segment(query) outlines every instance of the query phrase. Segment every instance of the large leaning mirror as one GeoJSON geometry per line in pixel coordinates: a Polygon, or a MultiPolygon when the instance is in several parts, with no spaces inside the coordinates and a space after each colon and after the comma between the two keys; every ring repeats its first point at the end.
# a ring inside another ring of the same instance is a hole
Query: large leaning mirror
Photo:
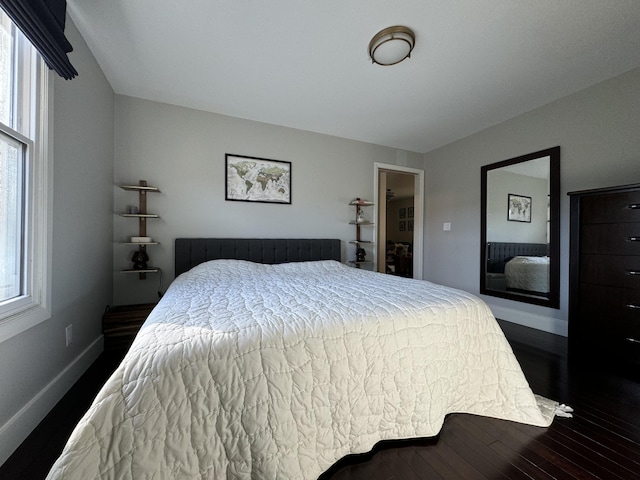
{"type": "Polygon", "coordinates": [[[480,293],[493,296],[559,309],[559,202],[560,146],[545,150],[536,152],[484,166],[481,170],[481,264],[480,293]]]}

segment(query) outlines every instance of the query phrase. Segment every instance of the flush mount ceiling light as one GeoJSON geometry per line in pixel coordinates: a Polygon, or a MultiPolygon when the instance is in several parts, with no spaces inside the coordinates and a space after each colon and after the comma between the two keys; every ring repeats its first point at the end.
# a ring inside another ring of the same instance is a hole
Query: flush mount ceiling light
{"type": "Polygon", "coordinates": [[[385,66],[393,65],[399,63],[410,56],[415,44],[415,36],[413,32],[410,28],[403,26],[393,26],[384,29],[377,33],[372,39],[369,44],[369,54],[373,62],[385,66]]]}

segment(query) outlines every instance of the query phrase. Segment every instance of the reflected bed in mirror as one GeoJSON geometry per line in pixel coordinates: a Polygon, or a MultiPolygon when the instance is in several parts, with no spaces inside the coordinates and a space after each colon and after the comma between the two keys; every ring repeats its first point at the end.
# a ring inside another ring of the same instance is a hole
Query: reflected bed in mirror
{"type": "Polygon", "coordinates": [[[555,308],[559,308],[559,181],[560,146],[502,161],[481,167],[481,178],[481,264],[480,293],[503,298],[555,308]]]}

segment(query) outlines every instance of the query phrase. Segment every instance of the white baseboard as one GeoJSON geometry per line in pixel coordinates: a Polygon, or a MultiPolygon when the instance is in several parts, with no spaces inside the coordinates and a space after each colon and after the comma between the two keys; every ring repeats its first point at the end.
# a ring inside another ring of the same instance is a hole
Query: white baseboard
{"type": "Polygon", "coordinates": [[[568,322],[561,320],[509,308],[490,304],[487,302],[495,317],[506,321],[566,337],[568,336],[568,322]]]}
{"type": "Polygon", "coordinates": [[[0,466],[4,463],[45,417],[103,351],[103,336],[101,335],[82,352],[59,374],[3,425],[0,428],[0,466]]]}

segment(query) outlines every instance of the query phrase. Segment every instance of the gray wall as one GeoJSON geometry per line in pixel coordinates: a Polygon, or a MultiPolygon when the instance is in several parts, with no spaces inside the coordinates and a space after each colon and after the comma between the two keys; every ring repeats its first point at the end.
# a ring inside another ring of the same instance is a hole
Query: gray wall
{"type": "Polygon", "coordinates": [[[561,306],[559,311],[490,297],[483,297],[499,318],[549,331],[567,334],[569,226],[569,201],[566,192],[640,182],[640,68],[625,74],[483,131],[425,155],[426,198],[425,231],[425,279],[463,289],[477,294],[479,290],[480,250],[480,168],[484,165],[559,145],[561,149],[561,306]],[[442,222],[452,222],[450,233],[442,230],[442,222]]]}
{"type": "MultiPolygon", "coordinates": [[[[148,194],[148,211],[161,215],[160,219],[147,221],[147,234],[162,244],[147,248],[152,264],[163,269],[163,291],[173,277],[173,243],[176,237],[301,237],[339,238],[343,240],[343,260],[355,258],[355,248],[345,242],[355,238],[355,228],[347,223],[354,218],[354,209],[347,204],[356,197],[373,199],[373,170],[375,162],[421,168],[424,155],[339,138],[245,120],[123,96],[116,96],[115,183],[135,183],[142,178],[162,190],[160,194],[148,194]],[[225,201],[225,152],[292,162],[292,205],[225,201]]],[[[156,301],[160,277],[150,273],[145,280],[117,272],[123,268],[131,268],[132,247],[117,244],[114,248],[114,303],[125,304],[156,301]]],[[[137,232],[136,220],[115,216],[115,240],[122,241],[137,232]]],[[[119,212],[137,199],[136,194],[116,189],[113,208],[119,212]]]]}
{"type": "Polygon", "coordinates": [[[113,91],[72,23],[67,21],[67,36],[75,47],[70,59],[79,72],[79,77],[69,82],[56,77],[53,81],[53,134],[54,150],[52,234],[52,318],[0,344],[0,464],[4,461],[55,404],[102,350],[101,315],[112,297],[113,199],[113,91]],[[65,348],[65,326],[73,324],[73,343],[65,348]]]}
{"type": "Polygon", "coordinates": [[[488,171],[487,216],[487,242],[548,243],[547,235],[548,203],[548,180],[497,170],[488,171]],[[531,198],[531,222],[514,222],[508,220],[508,194],[524,195],[531,198]]]}

